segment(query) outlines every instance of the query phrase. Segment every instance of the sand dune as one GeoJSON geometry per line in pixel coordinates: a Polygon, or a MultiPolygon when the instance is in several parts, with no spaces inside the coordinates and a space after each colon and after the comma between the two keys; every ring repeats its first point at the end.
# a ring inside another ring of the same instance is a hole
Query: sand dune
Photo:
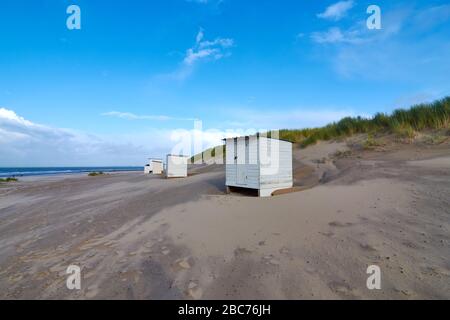
{"type": "Polygon", "coordinates": [[[261,199],[242,193],[225,194],[223,167],[217,165],[195,166],[187,179],[167,180],[138,173],[121,173],[98,177],[83,176],[24,181],[0,188],[0,299],[28,298],[49,299],[167,299],[228,299],[384,299],[450,299],[450,259],[448,250],[450,237],[450,148],[448,144],[424,148],[416,145],[394,145],[381,151],[358,150],[343,142],[332,142],[294,151],[295,185],[306,190],[261,199]],[[82,269],[82,288],[78,292],[66,289],[66,267],[77,263],[82,269]],[[366,289],[367,265],[379,265],[382,273],[382,290],[366,289]]]}

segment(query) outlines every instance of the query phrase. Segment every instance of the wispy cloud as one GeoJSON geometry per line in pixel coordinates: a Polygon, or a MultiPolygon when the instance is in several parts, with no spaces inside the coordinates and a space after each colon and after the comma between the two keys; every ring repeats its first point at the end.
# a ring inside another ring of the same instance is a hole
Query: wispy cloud
{"type": "Polygon", "coordinates": [[[300,128],[315,127],[319,127],[341,119],[348,116],[369,116],[365,114],[357,114],[353,108],[347,107],[312,107],[283,108],[283,112],[267,111],[263,111],[256,109],[244,107],[226,108],[221,109],[224,114],[227,114],[229,120],[222,122],[221,125],[233,128],[252,128],[251,131],[256,131],[277,129],[292,128],[296,129],[300,128]]]}
{"type": "Polygon", "coordinates": [[[354,2],[351,0],[347,0],[349,1],[340,1],[326,8],[325,11],[317,15],[317,17],[324,19],[332,20],[337,21],[341,19],[346,16],[348,11],[354,6],[354,2]]]}
{"type": "Polygon", "coordinates": [[[353,43],[353,44],[362,42],[367,41],[367,38],[361,37],[361,33],[357,30],[351,30],[343,31],[338,27],[332,27],[325,31],[321,32],[313,32],[311,35],[311,39],[315,42],[321,44],[332,43],[330,44],[337,43],[353,43]]]}
{"type": "Polygon", "coordinates": [[[446,92],[438,91],[422,91],[406,95],[402,95],[395,99],[393,103],[393,108],[407,108],[410,106],[419,104],[424,103],[429,103],[441,98],[441,97],[446,96],[446,92]]]}
{"type": "Polygon", "coordinates": [[[205,40],[205,35],[204,31],[201,27],[195,38],[195,43],[191,48],[187,49],[184,55],[183,60],[177,70],[167,74],[159,75],[157,78],[161,80],[169,80],[182,81],[189,77],[200,62],[212,61],[216,61],[231,55],[231,49],[234,45],[234,40],[230,38],[217,38],[213,40],[205,40]]]}
{"type": "Polygon", "coordinates": [[[66,166],[141,165],[150,154],[161,154],[171,148],[170,135],[166,132],[161,132],[157,130],[151,130],[151,132],[141,132],[132,136],[101,136],[63,128],[57,128],[35,123],[18,115],[12,110],[0,107],[0,166],[66,166]],[[151,145],[147,142],[151,140],[151,145]]]}
{"type": "MultiPolygon", "coordinates": [[[[69,129],[57,128],[35,123],[18,115],[12,110],[0,107],[0,166],[71,166],[142,165],[149,156],[161,157],[168,153],[177,153],[191,155],[207,148],[221,144],[221,139],[225,137],[244,135],[266,130],[284,128],[299,128],[320,126],[347,116],[355,116],[354,112],[346,108],[332,109],[314,108],[286,110],[282,113],[273,111],[265,112],[256,109],[234,108],[219,109],[219,118],[222,112],[227,115],[234,114],[230,119],[216,123],[219,127],[208,129],[189,125],[183,129],[164,129],[152,128],[139,131],[116,135],[112,134],[106,135],[92,134],[69,129]]],[[[116,113],[112,115],[131,120],[154,118],[154,116],[141,116],[128,113],[116,113]]],[[[171,117],[157,116],[158,119],[171,119],[171,117]]]]}
{"type": "Polygon", "coordinates": [[[425,10],[421,10],[414,15],[414,21],[415,25],[419,27],[423,30],[429,29],[434,27],[437,25],[447,22],[450,18],[450,4],[446,4],[444,5],[440,5],[427,8],[425,10]]]}
{"type": "Polygon", "coordinates": [[[386,40],[399,33],[408,17],[410,16],[411,12],[405,9],[406,10],[399,10],[385,13],[383,16],[384,26],[382,30],[369,30],[366,26],[366,20],[358,20],[351,26],[345,29],[341,29],[340,27],[332,27],[324,31],[320,31],[312,32],[310,36],[312,41],[321,44],[362,44],[386,40]]]}
{"type": "Polygon", "coordinates": [[[223,38],[219,37],[213,40],[205,40],[205,35],[204,31],[201,27],[195,38],[195,43],[192,47],[187,49],[185,53],[182,61],[179,66],[175,71],[165,74],[157,76],[158,79],[166,79],[180,81],[184,80],[190,76],[197,65],[202,62],[211,61],[216,61],[231,55],[231,49],[234,45],[234,40],[230,38],[223,38]]]}
{"type": "Polygon", "coordinates": [[[163,121],[172,121],[170,120],[179,121],[194,121],[197,119],[193,118],[185,118],[175,117],[164,115],[137,115],[129,112],[109,111],[111,112],[107,112],[100,114],[103,116],[115,117],[127,120],[142,120],[163,121]]]}
{"type": "Polygon", "coordinates": [[[20,116],[10,109],[0,108],[0,166],[12,167],[29,166],[104,166],[127,165],[143,165],[148,157],[162,157],[169,153],[176,153],[190,155],[200,152],[207,148],[221,144],[221,138],[249,133],[249,130],[233,129],[226,130],[212,129],[204,130],[200,127],[188,126],[192,129],[162,129],[154,128],[123,134],[97,135],[68,129],[52,127],[32,122],[20,116]]]}
{"type": "Polygon", "coordinates": [[[217,38],[212,41],[204,40],[204,30],[200,29],[196,37],[196,41],[195,45],[187,50],[183,62],[185,65],[190,66],[202,60],[210,59],[217,60],[229,55],[231,53],[227,49],[231,48],[234,44],[234,40],[229,38],[217,38]]]}
{"type": "Polygon", "coordinates": [[[225,1],[223,0],[186,0],[186,2],[190,2],[195,3],[207,5],[205,4],[214,4],[218,5],[222,3],[223,2],[225,1]]]}
{"type": "Polygon", "coordinates": [[[202,4],[206,4],[210,1],[206,0],[185,0],[188,2],[193,2],[202,4]]]}
{"type": "Polygon", "coordinates": [[[353,25],[347,28],[333,27],[323,31],[317,31],[310,34],[311,41],[323,46],[324,61],[329,61],[337,73],[346,78],[351,78],[355,77],[375,80],[412,79],[419,71],[423,75],[428,74],[432,80],[443,79],[450,69],[450,65],[445,58],[450,49],[450,45],[435,36],[434,27],[450,23],[450,5],[416,7],[411,5],[394,8],[390,10],[385,10],[382,17],[384,27],[380,30],[369,30],[364,20],[355,21],[353,25]],[[418,34],[422,40],[417,42],[418,34]],[[411,65],[416,66],[412,70],[411,65]],[[429,48],[434,48],[430,52],[429,48]]]}

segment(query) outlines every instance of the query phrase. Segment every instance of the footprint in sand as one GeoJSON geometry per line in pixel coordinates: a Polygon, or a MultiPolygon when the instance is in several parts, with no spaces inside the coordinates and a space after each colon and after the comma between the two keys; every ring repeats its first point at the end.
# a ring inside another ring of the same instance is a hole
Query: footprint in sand
{"type": "Polygon", "coordinates": [[[115,253],[117,256],[123,256],[124,255],[124,251],[120,250],[116,250],[115,253]]]}
{"type": "Polygon", "coordinates": [[[170,250],[166,247],[165,246],[161,248],[161,253],[164,255],[168,255],[170,252],[170,250]]]}
{"type": "Polygon", "coordinates": [[[320,234],[327,237],[333,237],[334,235],[334,233],[332,232],[319,232],[319,234],[320,234]]]}
{"type": "Polygon", "coordinates": [[[84,279],[88,279],[92,277],[96,274],[94,271],[90,271],[92,272],[85,273],[83,277],[84,279]]]}
{"type": "Polygon", "coordinates": [[[378,251],[375,248],[370,245],[366,243],[360,243],[360,248],[364,250],[365,251],[369,251],[373,252],[378,251]]]}
{"type": "Polygon", "coordinates": [[[93,298],[98,294],[99,288],[98,290],[98,285],[92,285],[87,288],[87,291],[85,295],[88,298],[93,298]]]}
{"type": "Polygon", "coordinates": [[[59,273],[66,270],[66,267],[64,266],[56,265],[49,268],[50,273],[51,272],[54,273],[59,273]]]}
{"type": "Polygon", "coordinates": [[[309,266],[308,267],[307,265],[304,269],[307,273],[314,274],[318,271],[313,267],[309,266]]]}
{"type": "Polygon", "coordinates": [[[203,294],[203,290],[198,286],[198,283],[191,281],[188,285],[187,294],[189,297],[195,300],[200,300],[203,294]]]}
{"type": "Polygon", "coordinates": [[[262,258],[266,261],[266,264],[275,265],[273,266],[278,266],[280,263],[281,262],[276,259],[271,255],[267,255],[262,258]]]}
{"type": "Polygon", "coordinates": [[[354,294],[354,290],[346,283],[342,281],[333,281],[328,284],[331,290],[335,292],[335,293],[342,294],[346,296],[353,296],[354,294]]]}
{"type": "Polygon", "coordinates": [[[329,223],[330,226],[335,227],[348,227],[353,225],[353,223],[348,223],[350,222],[344,223],[337,221],[333,221],[329,223]]]}
{"type": "Polygon", "coordinates": [[[191,264],[189,263],[188,258],[183,258],[185,259],[180,259],[175,261],[175,264],[182,269],[189,269],[191,268],[191,264]]]}
{"type": "Polygon", "coordinates": [[[272,265],[275,265],[277,266],[281,263],[279,261],[275,259],[272,259],[268,262],[272,265]]]}
{"type": "Polygon", "coordinates": [[[236,256],[251,254],[253,251],[249,249],[241,247],[239,247],[234,250],[235,257],[236,256]]]}
{"type": "Polygon", "coordinates": [[[133,251],[135,252],[131,252],[127,255],[130,256],[134,256],[138,254],[138,251],[133,251]]]}
{"type": "Polygon", "coordinates": [[[151,249],[153,246],[154,245],[150,242],[148,242],[144,244],[144,248],[145,247],[149,249],[151,249]]]}

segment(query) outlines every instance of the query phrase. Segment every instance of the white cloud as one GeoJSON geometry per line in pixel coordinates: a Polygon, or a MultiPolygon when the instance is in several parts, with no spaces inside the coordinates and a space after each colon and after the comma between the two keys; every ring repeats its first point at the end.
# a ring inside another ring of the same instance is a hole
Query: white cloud
{"type": "Polygon", "coordinates": [[[207,4],[208,2],[208,0],[187,0],[187,2],[193,2],[203,4],[207,4]]]}
{"type": "Polygon", "coordinates": [[[14,111],[3,108],[0,108],[0,121],[5,122],[17,123],[21,125],[28,126],[33,126],[35,125],[31,122],[17,115],[14,111]]]}
{"type": "Polygon", "coordinates": [[[198,44],[200,48],[204,48],[218,46],[224,48],[229,48],[233,46],[235,44],[234,43],[233,39],[223,38],[218,38],[213,41],[202,41],[198,42],[198,44]]]}
{"type": "Polygon", "coordinates": [[[186,56],[183,61],[186,65],[190,66],[192,65],[199,60],[212,56],[215,56],[220,54],[218,50],[219,49],[203,49],[198,51],[194,51],[194,49],[188,49],[186,56]]]}
{"type": "Polygon", "coordinates": [[[440,91],[420,91],[422,92],[417,92],[407,95],[402,95],[396,98],[393,103],[393,108],[407,108],[411,106],[423,103],[429,103],[448,95],[444,92],[440,91]]]}
{"type": "Polygon", "coordinates": [[[328,7],[327,7],[325,11],[317,15],[319,18],[332,20],[337,21],[343,18],[347,13],[354,5],[354,2],[351,0],[347,0],[349,1],[340,1],[328,7]]]}
{"type": "Polygon", "coordinates": [[[367,30],[364,19],[357,21],[350,27],[346,29],[334,28],[313,33],[309,36],[313,42],[323,45],[323,58],[325,62],[329,61],[331,65],[338,74],[346,78],[360,78],[364,79],[397,81],[414,79],[415,75],[421,74],[423,79],[428,78],[427,86],[431,86],[431,80],[437,88],[441,88],[450,69],[449,61],[446,57],[450,51],[450,44],[444,41],[432,28],[437,25],[448,24],[450,16],[450,6],[443,6],[419,8],[412,6],[403,6],[383,13],[383,30],[367,30]],[[417,41],[418,36],[422,41],[417,41]],[[434,48],[431,52],[429,48],[434,48]]]}
{"type": "MultiPolygon", "coordinates": [[[[221,144],[221,139],[230,136],[236,136],[249,132],[245,130],[203,130],[194,126],[190,129],[164,129],[152,128],[140,131],[123,134],[96,135],[69,129],[57,128],[34,123],[18,115],[12,110],[0,108],[0,166],[13,167],[62,166],[91,166],[144,165],[146,160],[150,157],[158,157],[162,158],[169,153],[182,153],[190,156],[207,148],[221,144]]],[[[134,119],[147,118],[144,116],[136,116],[136,118],[126,113],[125,118],[134,119]]]]}
{"type": "Polygon", "coordinates": [[[216,60],[220,59],[225,56],[230,55],[226,50],[234,45],[233,39],[225,38],[217,38],[212,41],[203,40],[204,38],[204,33],[203,29],[200,29],[196,37],[196,43],[194,47],[188,49],[184,58],[183,63],[187,66],[191,66],[195,63],[204,59],[209,58],[216,60]]]}
{"type": "Polygon", "coordinates": [[[179,121],[193,121],[197,119],[193,118],[189,118],[173,117],[165,115],[138,115],[128,112],[111,111],[109,112],[103,113],[100,115],[104,116],[115,117],[127,120],[142,120],[163,121],[172,121],[170,120],[179,121]]]}
{"type": "MultiPolygon", "coordinates": [[[[283,107],[283,111],[264,111],[244,107],[234,108],[225,108],[221,111],[228,116],[233,115],[234,117],[227,121],[223,122],[223,125],[233,128],[246,128],[251,131],[262,131],[276,129],[294,129],[323,126],[348,116],[369,116],[364,114],[356,114],[353,109],[348,107],[343,108],[332,107],[334,108],[315,107],[311,106],[309,107],[301,107],[288,109],[283,107]]],[[[279,108],[272,108],[275,110],[282,110],[279,108]]]]}
{"type": "Polygon", "coordinates": [[[204,35],[204,32],[202,28],[201,27],[196,37],[196,43],[200,43],[203,39],[204,35]]]}
{"type": "Polygon", "coordinates": [[[440,24],[447,22],[450,18],[450,4],[444,4],[446,5],[441,5],[427,8],[418,12],[414,16],[414,24],[421,29],[430,29],[440,24]]]}
{"type": "Polygon", "coordinates": [[[214,4],[219,5],[223,2],[225,1],[223,0],[186,0],[187,2],[191,2],[201,4],[205,4],[203,5],[210,4],[214,4]]]}
{"type": "Polygon", "coordinates": [[[0,166],[54,166],[133,165],[142,165],[146,158],[153,153],[160,152],[170,148],[170,142],[168,133],[155,130],[145,133],[140,133],[133,136],[114,136],[103,137],[68,129],[56,128],[34,123],[18,115],[14,111],[4,108],[0,108],[0,166]]]}
{"type": "Polygon", "coordinates": [[[201,27],[195,38],[195,42],[194,46],[186,50],[182,61],[179,67],[174,71],[169,73],[157,75],[154,80],[169,80],[182,81],[189,77],[197,64],[203,61],[216,61],[231,55],[230,49],[234,46],[234,40],[230,38],[217,38],[213,40],[204,40],[205,36],[204,31],[201,27]]]}
{"type": "MultiPolygon", "coordinates": [[[[103,166],[126,165],[143,165],[148,157],[163,157],[168,153],[180,153],[191,155],[207,148],[221,144],[223,138],[251,134],[260,131],[282,128],[296,128],[320,126],[355,114],[350,109],[309,111],[300,109],[288,110],[281,112],[262,112],[258,110],[238,108],[234,110],[227,108],[226,114],[235,116],[228,121],[221,121],[217,129],[204,129],[194,126],[190,129],[164,129],[152,128],[137,132],[131,132],[124,134],[95,135],[68,129],[50,127],[32,122],[18,115],[12,110],[0,108],[0,166],[18,167],[23,166],[103,166]]],[[[146,117],[123,112],[125,119],[146,119],[146,117]]]]}
{"type": "Polygon", "coordinates": [[[383,29],[379,30],[370,30],[367,28],[365,20],[358,20],[350,27],[346,29],[342,29],[338,27],[332,27],[324,31],[320,31],[312,32],[310,36],[311,40],[320,44],[365,44],[373,42],[382,41],[386,40],[398,34],[402,29],[408,18],[412,14],[408,8],[387,12],[383,16],[383,29]]]}
{"type": "Polygon", "coordinates": [[[356,30],[348,30],[343,32],[339,27],[333,27],[323,32],[313,32],[311,35],[311,39],[315,42],[320,44],[333,43],[350,43],[352,44],[361,43],[368,40],[360,36],[360,32],[356,30]]]}

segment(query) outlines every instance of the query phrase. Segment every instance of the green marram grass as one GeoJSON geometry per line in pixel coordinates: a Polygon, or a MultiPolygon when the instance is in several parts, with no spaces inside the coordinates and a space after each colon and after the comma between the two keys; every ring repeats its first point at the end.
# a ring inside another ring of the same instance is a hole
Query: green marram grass
{"type": "Polygon", "coordinates": [[[12,182],[16,182],[19,180],[16,178],[9,177],[7,178],[0,178],[0,183],[5,182],[3,183],[12,182]]]}
{"type": "Polygon", "coordinates": [[[406,138],[413,138],[417,132],[427,129],[442,129],[450,127],[450,96],[430,103],[425,103],[413,106],[408,109],[397,109],[390,114],[378,113],[372,118],[354,117],[348,117],[344,118],[338,122],[332,123],[320,128],[292,129],[286,129],[280,130],[280,138],[294,143],[298,143],[305,147],[315,143],[320,140],[326,140],[347,137],[360,133],[367,133],[372,134],[382,132],[393,133],[406,138]]]}
{"type": "Polygon", "coordinates": [[[91,172],[87,175],[90,176],[92,177],[93,176],[98,176],[103,175],[105,174],[101,171],[97,172],[91,172]]]}
{"type": "MultiPolygon", "coordinates": [[[[319,128],[291,129],[283,129],[279,131],[279,138],[293,143],[297,143],[304,147],[314,144],[321,140],[328,140],[348,137],[355,134],[364,133],[369,134],[364,147],[371,148],[378,146],[377,142],[373,138],[375,133],[392,133],[397,135],[402,138],[412,139],[416,136],[417,132],[428,129],[448,129],[446,134],[450,136],[450,96],[430,103],[426,103],[415,105],[408,109],[397,109],[390,114],[378,113],[372,118],[354,117],[347,117],[335,122],[319,128]]],[[[198,154],[195,159],[202,159],[202,154],[198,154]]],[[[208,149],[203,154],[208,154],[212,150],[208,149]]],[[[192,157],[190,162],[194,161],[194,157],[192,157]]],[[[266,134],[270,138],[270,132],[266,134]]]]}

